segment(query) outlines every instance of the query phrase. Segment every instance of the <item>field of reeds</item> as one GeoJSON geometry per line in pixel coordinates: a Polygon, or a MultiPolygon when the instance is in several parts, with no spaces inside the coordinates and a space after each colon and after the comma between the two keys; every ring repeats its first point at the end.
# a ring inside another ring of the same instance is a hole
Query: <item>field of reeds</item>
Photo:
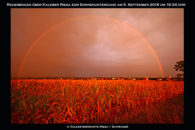
{"type": "Polygon", "coordinates": [[[11,80],[11,123],[14,124],[20,123],[29,124],[103,124],[148,123],[183,123],[183,106],[177,106],[177,102],[183,102],[183,100],[175,101],[172,107],[174,107],[174,114],[167,109],[163,110],[165,117],[164,117],[159,114],[156,115],[152,112],[150,112],[150,108],[157,111],[156,107],[152,107],[154,104],[159,105],[167,107],[171,106],[171,101],[169,106],[165,103],[174,98],[184,94],[184,81],[161,81],[139,80],[69,80],[45,79],[37,80],[27,79],[25,80],[11,80]]]}

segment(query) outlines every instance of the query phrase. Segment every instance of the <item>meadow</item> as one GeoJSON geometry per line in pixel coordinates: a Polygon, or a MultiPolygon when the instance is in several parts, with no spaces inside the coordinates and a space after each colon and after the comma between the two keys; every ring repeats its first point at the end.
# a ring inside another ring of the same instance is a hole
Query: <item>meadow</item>
{"type": "Polygon", "coordinates": [[[11,123],[16,124],[20,123],[25,124],[132,124],[136,123],[151,124],[155,123],[160,124],[172,124],[183,123],[184,117],[183,107],[184,81],[163,81],[141,80],[93,80],[51,79],[25,79],[23,80],[11,80],[11,92],[10,96],[11,104],[11,123]]]}

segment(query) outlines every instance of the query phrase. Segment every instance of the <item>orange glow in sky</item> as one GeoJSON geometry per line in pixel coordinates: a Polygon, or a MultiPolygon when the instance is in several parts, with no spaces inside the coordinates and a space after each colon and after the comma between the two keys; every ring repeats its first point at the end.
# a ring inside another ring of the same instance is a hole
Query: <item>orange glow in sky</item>
{"type": "Polygon", "coordinates": [[[173,67],[177,60],[183,60],[184,54],[184,32],[183,28],[184,20],[184,13],[183,9],[129,9],[11,9],[11,77],[53,77],[57,76],[72,77],[92,77],[96,76],[111,77],[119,77],[156,76],[162,76],[162,69],[165,76],[175,76],[176,73],[173,67]]]}

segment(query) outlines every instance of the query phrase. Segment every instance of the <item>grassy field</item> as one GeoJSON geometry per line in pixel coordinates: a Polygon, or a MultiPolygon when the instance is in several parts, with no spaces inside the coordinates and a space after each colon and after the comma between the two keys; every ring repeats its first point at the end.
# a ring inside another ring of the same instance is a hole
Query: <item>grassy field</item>
{"type": "Polygon", "coordinates": [[[11,80],[11,123],[38,124],[88,124],[125,124],[138,123],[151,124],[155,123],[160,124],[167,124],[184,123],[184,102],[183,98],[184,90],[184,81],[161,81],[139,80],[67,80],[51,80],[43,79],[41,80],[11,80]]]}
{"type": "Polygon", "coordinates": [[[141,108],[139,109],[135,109],[131,111],[125,113],[120,116],[120,123],[122,124],[126,123],[129,124],[133,123],[134,124],[183,124],[184,122],[184,96],[183,94],[172,98],[165,101],[160,101],[141,108]],[[127,119],[129,120],[124,120],[127,119]]]}

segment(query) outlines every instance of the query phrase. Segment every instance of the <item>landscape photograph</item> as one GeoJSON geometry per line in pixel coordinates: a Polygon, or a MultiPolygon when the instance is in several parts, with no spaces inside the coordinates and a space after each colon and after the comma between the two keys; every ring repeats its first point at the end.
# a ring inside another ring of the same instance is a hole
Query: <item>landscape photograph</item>
{"type": "Polygon", "coordinates": [[[11,8],[10,27],[11,76],[10,87],[10,106],[11,124],[184,124],[184,8],[11,8]]]}

